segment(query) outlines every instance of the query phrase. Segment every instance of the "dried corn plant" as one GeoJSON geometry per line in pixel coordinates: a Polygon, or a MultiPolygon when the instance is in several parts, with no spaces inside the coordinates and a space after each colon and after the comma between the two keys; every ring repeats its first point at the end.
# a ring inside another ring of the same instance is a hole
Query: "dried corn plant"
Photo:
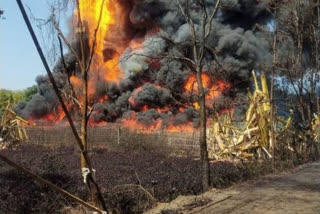
{"type": "Polygon", "coordinates": [[[227,156],[245,159],[256,156],[262,158],[272,158],[271,152],[274,146],[273,141],[272,132],[276,133],[276,137],[278,137],[285,133],[285,132],[291,123],[293,114],[291,113],[290,117],[286,119],[279,117],[271,117],[271,104],[266,77],[263,73],[260,77],[261,86],[260,87],[255,73],[254,71],[252,74],[255,88],[254,92],[249,94],[249,98],[250,102],[243,125],[237,126],[233,124],[231,116],[227,115],[217,116],[212,125],[208,130],[210,149],[210,155],[212,158],[219,159],[227,156]],[[272,121],[272,118],[277,121],[272,121]],[[275,124],[279,124],[276,127],[275,124]]]}

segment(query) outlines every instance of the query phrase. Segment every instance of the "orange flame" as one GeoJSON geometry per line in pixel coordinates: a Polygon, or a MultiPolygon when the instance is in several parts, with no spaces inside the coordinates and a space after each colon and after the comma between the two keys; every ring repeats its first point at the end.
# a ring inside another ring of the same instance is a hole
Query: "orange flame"
{"type": "MultiPolygon", "coordinates": [[[[28,119],[29,124],[33,125],[37,125],[36,121],[40,121],[41,124],[46,125],[51,125],[62,124],[62,122],[65,118],[66,117],[65,113],[62,108],[63,107],[59,106],[58,107],[54,113],[49,113],[40,117],[32,116],[28,119]]],[[[71,107],[67,105],[67,108],[71,107]]]]}
{"type": "MultiPolygon", "coordinates": [[[[144,124],[137,121],[136,118],[136,113],[134,112],[132,112],[129,118],[123,119],[121,120],[122,126],[133,130],[138,130],[138,131],[146,133],[150,133],[154,131],[160,130],[165,127],[163,127],[163,123],[162,119],[159,118],[155,120],[153,124],[149,125],[144,124]]],[[[175,132],[188,131],[192,131],[195,129],[194,128],[191,121],[186,124],[176,125],[170,125],[164,128],[169,132],[175,132]]]]}
{"type": "Polygon", "coordinates": [[[147,105],[144,105],[141,111],[144,112],[148,110],[149,109],[147,105]]]}
{"type": "MultiPolygon", "coordinates": [[[[111,56],[107,59],[105,59],[105,46],[106,40],[111,32],[111,30],[116,24],[116,11],[117,3],[110,0],[80,0],[79,4],[80,14],[83,21],[86,25],[87,29],[89,44],[89,46],[92,50],[94,41],[95,43],[94,56],[94,60],[92,65],[91,70],[96,72],[102,68],[103,72],[102,76],[106,81],[118,83],[123,76],[118,65],[120,55],[113,53],[106,53],[111,56]],[[95,39],[94,36],[95,32],[97,29],[99,23],[99,27],[95,39]],[[101,14],[101,20],[100,17],[100,12],[101,14]]],[[[95,85],[95,83],[90,83],[95,81],[94,79],[89,79],[89,87],[95,85]]],[[[75,11],[75,16],[77,16],[77,11],[75,11]]],[[[119,48],[124,49],[124,46],[119,48]]]]}
{"type": "Polygon", "coordinates": [[[179,125],[175,125],[177,126],[171,125],[167,127],[167,131],[174,132],[189,131],[194,131],[194,126],[193,128],[192,122],[188,122],[190,123],[179,125]]]}
{"type": "Polygon", "coordinates": [[[138,95],[141,90],[142,92],[142,86],[140,87],[135,89],[129,99],[130,100],[128,100],[131,105],[134,106],[136,105],[135,100],[135,99],[138,95]]]}
{"type": "Polygon", "coordinates": [[[169,106],[166,106],[162,108],[156,108],[156,111],[160,113],[162,113],[166,112],[170,110],[169,106]]]}
{"type": "Polygon", "coordinates": [[[109,124],[105,121],[102,121],[96,122],[92,120],[89,120],[88,124],[90,125],[88,126],[105,126],[109,124]]]}
{"type": "Polygon", "coordinates": [[[75,76],[71,76],[70,79],[70,81],[74,88],[80,88],[82,83],[82,80],[79,78],[75,76]]]}
{"type": "MultiPolygon", "coordinates": [[[[224,91],[230,88],[231,88],[231,84],[220,80],[216,82],[213,84],[209,75],[205,73],[202,73],[201,75],[203,86],[204,88],[208,90],[208,92],[206,95],[206,104],[207,106],[212,108],[214,99],[217,99],[222,93],[224,91]]],[[[184,88],[186,93],[193,94],[198,94],[198,85],[196,77],[194,74],[190,74],[185,84],[184,88]]],[[[193,105],[195,109],[200,109],[200,107],[199,103],[195,102],[194,101],[193,105]]]]}
{"type": "Polygon", "coordinates": [[[143,41],[141,40],[135,40],[131,41],[129,45],[132,50],[138,50],[143,48],[143,41]]]}
{"type": "Polygon", "coordinates": [[[105,95],[98,100],[99,103],[103,103],[107,101],[108,101],[108,97],[109,96],[105,95]]]}
{"type": "Polygon", "coordinates": [[[131,129],[135,129],[144,132],[151,132],[155,130],[160,130],[162,126],[162,120],[160,119],[155,120],[153,124],[149,125],[146,125],[137,121],[136,118],[136,113],[134,112],[132,112],[129,118],[122,119],[121,121],[123,126],[131,129]]]}

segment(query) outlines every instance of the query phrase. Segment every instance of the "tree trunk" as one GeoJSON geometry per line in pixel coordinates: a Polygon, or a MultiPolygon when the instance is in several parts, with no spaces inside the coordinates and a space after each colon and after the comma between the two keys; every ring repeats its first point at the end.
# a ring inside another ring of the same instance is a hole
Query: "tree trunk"
{"type": "Polygon", "coordinates": [[[89,167],[85,157],[83,156],[88,154],[87,130],[88,122],[88,73],[87,66],[88,62],[87,57],[85,50],[85,43],[86,39],[84,33],[85,33],[81,17],[79,5],[79,1],[77,1],[78,22],[80,50],[81,65],[80,70],[81,68],[82,82],[82,98],[81,96],[82,101],[81,122],[81,129],[80,133],[81,141],[85,152],[81,152],[80,157],[82,174],[88,188],[88,190],[91,195],[92,203],[97,207],[102,207],[106,210],[102,194],[94,179],[95,179],[93,173],[93,169],[89,167]],[[84,174],[84,171],[89,171],[89,174],[84,174]]]}
{"type": "Polygon", "coordinates": [[[200,101],[200,135],[199,139],[200,147],[200,152],[202,176],[202,186],[204,191],[209,189],[210,185],[210,173],[209,160],[207,147],[206,128],[206,112],[205,97],[205,93],[202,81],[201,72],[202,69],[201,66],[197,66],[196,71],[197,69],[197,77],[198,89],[200,98],[199,103],[200,101]]]}

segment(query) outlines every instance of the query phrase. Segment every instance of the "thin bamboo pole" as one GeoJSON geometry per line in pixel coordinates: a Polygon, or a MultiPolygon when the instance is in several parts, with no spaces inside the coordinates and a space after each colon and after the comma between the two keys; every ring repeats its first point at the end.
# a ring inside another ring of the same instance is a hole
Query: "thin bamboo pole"
{"type": "Polygon", "coordinates": [[[79,198],[64,190],[39,176],[35,174],[29,170],[23,167],[9,159],[4,156],[0,154],[0,160],[1,160],[10,166],[23,173],[27,175],[33,179],[39,182],[48,186],[59,193],[81,204],[86,207],[95,211],[102,214],[106,214],[106,212],[101,210],[94,206],[86,202],[79,198]]]}
{"type": "Polygon", "coordinates": [[[90,159],[88,157],[88,152],[86,148],[83,144],[82,140],[75,126],[67,108],[67,107],[64,102],[56,83],[48,64],[41,48],[28,17],[21,0],[16,0],[24,20],[26,24],[35,45],[43,64],[45,68],[56,95],[66,116],[76,140],[77,143],[81,151],[81,154],[86,163],[88,170],[89,168],[88,180],[92,183],[94,188],[95,188],[98,199],[101,205],[104,210],[107,210],[101,191],[99,186],[94,179],[92,175],[92,167],[90,159]]]}

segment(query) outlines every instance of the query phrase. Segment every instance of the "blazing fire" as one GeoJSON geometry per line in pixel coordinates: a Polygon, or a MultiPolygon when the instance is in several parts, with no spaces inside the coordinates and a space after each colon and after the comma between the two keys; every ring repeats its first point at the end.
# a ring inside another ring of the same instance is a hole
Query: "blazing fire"
{"type": "Polygon", "coordinates": [[[43,116],[39,117],[35,116],[31,116],[28,121],[30,126],[31,124],[32,126],[37,125],[39,122],[43,125],[52,125],[61,124],[64,118],[65,118],[65,114],[61,106],[58,106],[58,107],[55,112],[56,113],[49,113],[43,116]]]}
{"type": "MultiPolygon", "coordinates": [[[[203,87],[207,90],[206,97],[206,104],[209,108],[213,108],[214,100],[218,98],[222,93],[224,91],[230,88],[231,88],[231,84],[220,80],[213,83],[210,77],[207,73],[202,73],[201,76],[203,87]]],[[[184,87],[186,93],[191,94],[199,94],[197,80],[195,74],[191,74],[188,78],[184,87]]],[[[194,101],[193,105],[195,109],[199,109],[200,107],[199,103],[194,101]]]]}
{"type": "MultiPolygon", "coordinates": [[[[197,111],[200,107],[198,102],[193,102],[191,107],[186,98],[195,94],[199,94],[198,85],[195,74],[191,73],[187,78],[183,77],[185,83],[181,85],[174,85],[174,87],[179,87],[182,94],[177,97],[173,96],[171,90],[167,85],[147,76],[142,75],[140,79],[134,76],[125,77],[126,72],[121,69],[120,62],[120,57],[128,51],[132,52],[144,50],[144,42],[161,31],[160,27],[154,26],[147,31],[143,37],[139,37],[128,39],[122,39],[119,27],[124,18],[133,18],[129,15],[125,16],[125,10],[118,1],[110,0],[80,0],[79,5],[80,16],[83,23],[83,29],[76,28],[75,34],[83,33],[88,43],[88,54],[92,50],[94,50],[93,58],[89,73],[88,92],[89,100],[93,106],[93,112],[88,125],[105,125],[111,122],[117,122],[130,129],[135,129],[152,131],[154,130],[165,129],[169,131],[193,131],[196,123],[197,111]],[[181,96],[186,97],[182,101],[176,102],[181,96]],[[97,90],[99,84],[104,86],[97,90]]],[[[214,81],[205,71],[201,76],[206,95],[206,104],[208,108],[213,108],[215,100],[219,98],[224,91],[231,88],[231,84],[222,80],[214,81]]],[[[135,70],[132,75],[138,75],[144,66],[149,66],[144,70],[149,70],[158,73],[164,64],[163,60],[145,57],[140,61],[141,65],[137,63],[128,65],[129,69],[135,70]],[[138,67],[136,70],[134,66],[138,67]]],[[[29,122],[44,121],[46,125],[61,124],[65,119],[65,115],[60,107],[55,109],[54,113],[48,113],[39,117],[33,116],[29,117],[29,122]]],[[[82,81],[80,75],[75,72],[70,78],[71,83],[76,92],[81,91],[82,81]]],[[[78,11],[74,10],[74,16],[77,24],[79,17],[78,11]]],[[[67,107],[72,110],[72,104],[67,107]]],[[[81,95],[77,98],[81,101],[81,95]]],[[[153,40],[152,44],[157,44],[153,40]]],[[[228,109],[224,112],[229,112],[228,109]]]]}
{"type": "MultiPolygon", "coordinates": [[[[89,43],[90,48],[92,48],[94,41],[96,45],[94,51],[94,58],[95,62],[91,70],[97,70],[100,68],[102,68],[104,72],[104,80],[111,82],[119,82],[119,79],[123,77],[123,75],[120,71],[118,64],[119,58],[119,54],[115,53],[112,53],[109,59],[105,60],[104,52],[105,48],[105,40],[108,36],[108,32],[116,25],[116,19],[115,12],[120,8],[116,8],[117,4],[112,3],[111,0],[95,0],[93,1],[81,0],[79,4],[80,12],[81,19],[86,23],[88,27],[89,43]],[[96,38],[93,37],[98,27],[96,38]],[[104,3],[102,7],[100,6],[104,3]]],[[[117,51],[122,52],[124,47],[119,46],[117,51]]]]}

